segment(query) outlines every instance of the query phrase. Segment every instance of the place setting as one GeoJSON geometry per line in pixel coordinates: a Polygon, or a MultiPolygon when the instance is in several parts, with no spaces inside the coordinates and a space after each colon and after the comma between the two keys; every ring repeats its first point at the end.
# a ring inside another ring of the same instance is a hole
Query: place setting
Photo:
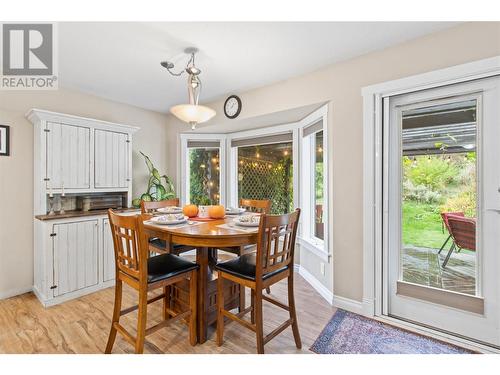
{"type": "Polygon", "coordinates": [[[246,232],[254,232],[258,231],[260,222],[260,214],[240,214],[231,221],[217,226],[220,228],[222,228],[234,230],[238,230],[246,232]]]}
{"type": "Polygon", "coordinates": [[[168,226],[171,228],[181,228],[187,226],[200,224],[199,222],[191,221],[188,216],[185,216],[182,212],[181,208],[181,213],[173,214],[160,215],[154,216],[150,219],[144,222],[147,223],[157,225],[168,226]]]}
{"type": "Polygon", "coordinates": [[[242,207],[227,207],[225,210],[226,215],[232,216],[241,215],[245,213],[246,211],[246,209],[242,207]]]}

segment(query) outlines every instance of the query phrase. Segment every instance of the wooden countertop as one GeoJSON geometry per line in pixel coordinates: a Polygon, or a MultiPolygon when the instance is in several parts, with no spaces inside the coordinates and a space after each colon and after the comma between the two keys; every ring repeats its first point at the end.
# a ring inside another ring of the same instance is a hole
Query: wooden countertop
{"type": "MultiPolygon", "coordinates": [[[[89,211],[75,210],[67,211],[63,214],[59,214],[57,211],[54,215],[47,215],[49,214],[41,215],[36,215],[35,218],[42,221],[51,220],[63,219],[70,218],[74,218],[90,216],[94,216],[105,215],[107,214],[107,210],[93,210],[89,211]]],[[[136,208],[124,208],[120,209],[116,209],[115,212],[131,212],[135,211],[140,212],[140,209],[136,208]]]]}

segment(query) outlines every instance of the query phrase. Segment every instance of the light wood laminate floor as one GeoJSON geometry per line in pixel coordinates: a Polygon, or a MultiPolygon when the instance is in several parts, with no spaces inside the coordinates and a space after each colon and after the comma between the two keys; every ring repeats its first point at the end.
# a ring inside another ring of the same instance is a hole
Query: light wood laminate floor
{"type": "MultiPolygon", "coordinates": [[[[49,308],[43,308],[34,295],[30,293],[0,301],[0,353],[103,353],[107,341],[112,313],[114,289],[110,288],[49,308]]],[[[225,326],[225,341],[223,347],[217,347],[215,343],[215,330],[210,327],[208,340],[205,344],[191,347],[188,342],[188,328],[181,323],[175,323],[170,327],[162,329],[146,338],[145,353],[208,353],[212,354],[227,353],[256,353],[255,334],[237,323],[231,322],[225,326]]],[[[266,354],[277,353],[310,353],[309,348],[331,317],[335,310],[300,276],[296,274],[295,292],[300,332],[303,344],[302,350],[296,350],[290,327],[265,346],[266,354]]],[[[287,312],[264,301],[264,331],[268,333],[288,318],[287,312]]],[[[161,317],[161,301],[149,305],[148,316],[148,326],[156,323],[161,317]]],[[[112,353],[132,353],[134,348],[118,335],[112,353]]],[[[272,295],[282,301],[286,302],[286,280],[272,287],[272,295]]],[[[136,294],[131,288],[124,287],[124,307],[136,304],[136,294]]],[[[135,332],[136,311],[122,318],[122,322],[131,332],[135,332]]]]}

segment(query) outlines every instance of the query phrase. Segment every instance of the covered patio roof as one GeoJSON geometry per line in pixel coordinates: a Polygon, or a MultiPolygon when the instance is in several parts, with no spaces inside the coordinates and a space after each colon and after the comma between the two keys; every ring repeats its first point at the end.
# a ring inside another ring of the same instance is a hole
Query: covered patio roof
{"type": "Polygon", "coordinates": [[[476,100],[469,100],[460,102],[415,109],[403,112],[402,126],[403,128],[402,135],[403,155],[408,156],[472,152],[476,150],[476,134],[477,130],[476,119],[476,100]]]}

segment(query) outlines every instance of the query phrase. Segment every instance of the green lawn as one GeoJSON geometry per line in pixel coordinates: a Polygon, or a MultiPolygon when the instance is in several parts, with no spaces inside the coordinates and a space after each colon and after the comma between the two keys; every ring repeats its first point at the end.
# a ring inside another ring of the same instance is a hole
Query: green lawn
{"type": "Polygon", "coordinates": [[[442,228],[442,222],[439,211],[436,205],[430,204],[424,204],[408,201],[403,203],[403,244],[421,247],[427,247],[439,249],[448,236],[446,228],[444,234],[442,228]]]}

